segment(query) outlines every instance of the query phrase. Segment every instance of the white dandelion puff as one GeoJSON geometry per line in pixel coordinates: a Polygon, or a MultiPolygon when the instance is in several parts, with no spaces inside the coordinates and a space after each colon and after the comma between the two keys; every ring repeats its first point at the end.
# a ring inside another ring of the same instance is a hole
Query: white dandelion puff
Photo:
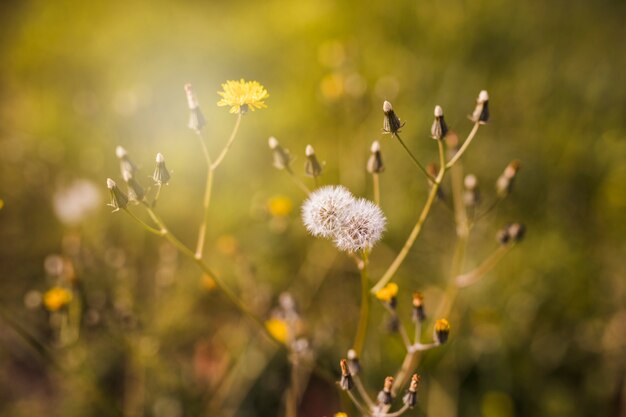
{"type": "Polygon", "coordinates": [[[341,225],[338,230],[334,233],[334,243],[340,250],[344,251],[353,252],[365,250],[370,250],[381,238],[385,229],[386,223],[386,219],[382,211],[377,205],[370,201],[365,199],[353,200],[353,202],[344,213],[341,220],[341,225]]]}
{"type": "Polygon", "coordinates": [[[350,207],[355,201],[351,193],[344,186],[324,186],[311,193],[309,197],[304,203],[302,207],[302,216],[303,222],[307,229],[313,236],[326,237],[334,237],[336,233],[341,227],[342,218],[346,217],[346,213],[350,211],[350,207]]]}

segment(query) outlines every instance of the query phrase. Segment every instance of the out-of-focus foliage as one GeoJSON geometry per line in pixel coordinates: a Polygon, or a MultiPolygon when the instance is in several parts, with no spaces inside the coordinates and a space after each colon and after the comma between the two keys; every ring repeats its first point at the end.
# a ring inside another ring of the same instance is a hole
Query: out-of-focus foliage
{"type": "MultiPolygon", "coordinates": [[[[619,1],[328,1],[98,2],[26,0],[0,3],[0,358],[0,414],[4,416],[111,416],[280,415],[289,373],[285,356],[275,352],[252,323],[241,317],[198,270],[167,244],[142,230],[124,213],[109,213],[106,177],[121,181],[114,147],[122,144],[147,178],[157,152],[165,154],[173,178],[163,191],[157,208],[173,230],[192,246],[202,216],[201,199],[206,169],[195,134],[189,130],[183,84],[192,83],[206,117],[210,149],[219,151],[237,117],[216,105],[221,82],[243,78],[258,81],[268,89],[267,108],[245,115],[237,140],[216,175],[209,229],[207,262],[257,311],[268,312],[282,291],[289,290],[300,305],[304,332],[317,353],[320,368],[336,374],[338,360],[351,345],[358,312],[358,274],[350,259],[306,234],[298,216],[303,193],[272,165],[266,138],[273,135],[295,156],[294,169],[302,175],[305,145],[312,144],[325,169],[321,182],[346,185],[354,194],[371,197],[371,179],[365,168],[372,140],[380,140],[386,168],[381,177],[382,208],[388,219],[388,232],[372,255],[372,276],[379,276],[401,247],[422,206],[429,186],[394,140],[381,136],[383,99],[390,100],[405,125],[402,136],[422,162],[436,161],[436,145],[429,137],[434,105],[443,106],[448,126],[464,137],[472,126],[467,120],[479,90],[489,89],[491,117],[463,159],[465,170],[477,175],[485,202],[495,194],[494,182],[512,158],[523,164],[513,193],[476,227],[465,267],[473,268],[495,248],[496,229],[513,220],[526,223],[529,235],[484,280],[462,292],[449,320],[453,328],[447,345],[424,355],[419,416],[614,416],[625,412],[626,292],[626,191],[626,54],[624,50],[626,5],[619,1]],[[60,280],[77,287],[84,312],[82,319],[69,311],[67,323],[41,307],[41,296],[60,280]],[[43,344],[30,343],[20,329],[43,344]]],[[[398,275],[400,314],[409,315],[412,290],[424,291],[427,313],[433,312],[447,282],[454,241],[453,215],[439,203],[398,275]]],[[[385,334],[385,310],[375,305],[364,357],[367,386],[376,387],[402,360],[402,347],[396,336],[385,334]]],[[[316,376],[304,396],[302,416],[324,416],[343,410],[335,387],[316,376]]]]}

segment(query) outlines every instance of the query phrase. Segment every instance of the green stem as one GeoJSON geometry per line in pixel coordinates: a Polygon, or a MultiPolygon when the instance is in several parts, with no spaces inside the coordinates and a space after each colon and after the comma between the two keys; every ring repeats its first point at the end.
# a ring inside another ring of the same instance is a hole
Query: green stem
{"type": "MultiPolygon", "coordinates": [[[[374,294],[385,286],[392,278],[405,259],[420,233],[436,198],[440,186],[446,172],[445,165],[442,163],[438,174],[434,181],[424,207],[418,219],[418,220],[406,241],[402,249],[377,283],[372,287],[371,292],[374,294]]],[[[439,148],[440,160],[443,160],[443,144],[438,140],[439,148]]]]}
{"type": "Polygon", "coordinates": [[[222,162],[235,139],[242,119],[242,113],[239,113],[235,123],[235,125],[227,142],[225,146],[214,162],[210,166],[211,170],[215,170],[222,162]]]}
{"type": "Polygon", "coordinates": [[[203,203],[203,219],[198,232],[198,237],[195,254],[195,258],[201,259],[203,254],[209,217],[209,210],[211,199],[213,180],[213,169],[208,168],[204,198],[203,203]]]}
{"type": "MultiPolygon", "coordinates": [[[[159,236],[163,236],[162,231],[154,228],[145,223],[144,221],[139,218],[127,208],[122,209],[129,215],[146,230],[149,232],[159,236]]],[[[147,205],[146,203],[146,207],[148,207],[147,205]]]]}
{"type": "Polygon", "coordinates": [[[376,205],[380,206],[380,187],[379,174],[375,173],[372,174],[373,180],[373,185],[374,201],[376,205]]]}
{"type": "Polygon", "coordinates": [[[361,357],[362,352],[366,335],[369,315],[369,296],[370,298],[369,290],[368,267],[368,260],[366,251],[362,251],[362,264],[360,269],[361,285],[361,302],[358,326],[353,347],[356,353],[357,357],[361,357]]]}
{"type": "Polygon", "coordinates": [[[445,168],[451,168],[461,157],[467,149],[477,132],[481,122],[476,122],[472,130],[459,150],[450,160],[447,164],[445,168]]]}
{"type": "Polygon", "coordinates": [[[403,147],[408,154],[419,169],[425,174],[427,178],[434,182],[435,181],[435,177],[430,174],[417,159],[408,148],[404,142],[401,138],[396,132],[394,135],[403,147]]]}

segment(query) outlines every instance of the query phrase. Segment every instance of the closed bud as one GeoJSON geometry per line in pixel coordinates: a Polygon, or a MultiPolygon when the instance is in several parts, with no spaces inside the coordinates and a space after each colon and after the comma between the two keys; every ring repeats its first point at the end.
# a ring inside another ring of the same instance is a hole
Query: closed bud
{"type": "Polygon", "coordinates": [[[498,195],[502,198],[508,196],[511,192],[513,187],[514,181],[521,166],[520,161],[515,160],[510,162],[505,169],[496,182],[496,191],[498,195]]]}
{"type": "Polygon", "coordinates": [[[305,173],[309,176],[314,178],[320,176],[322,172],[322,167],[317,158],[314,149],[311,145],[307,145],[305,152],[307,160],[305,164],[305,173]]]}
{"type": "Polygon", "coordinates": [[[479,187],[478,186],[478,181],[475,175],[469,173],[464,179],[464,186],[465,188],[463,198],[464,196],[464,202],[467,207],[471,207],[475,206],[479,203],[480,199],[479,187]]]}
{"type": "Polygon", "coordinates": [[[436,140],[441,140],[445,138],[448,132],[448,129],[444,119],[443,112],[442,108],[438,104],[434,110],[434,114],[435,118],[432,125],[431,130],[431,137],[436,140]]]}
{"type": "Polygon", "coordinates": [[[437,344],[441,345],[447,342],[449,335],[450,331],[450,327],[449,322],[445,319],[440,319],[436,321],[434,328],[434,338],[437,344]]]}
{"type": "Polygon", "coordinates": [[[382,156],[380,149],[380,145],[378,141],[373,141],[371,148],[371,153],[367,163],[367,171],[372,174],[378,174],[383,172],[385,168],[383,163],[382,156]]]}
{"type": "Polygon", "coordinates": [[[507,230],[511,239],[515,242],[519,242],[520,241],[524,238],[526,230],[524,225],[520,223],[513,223],[507,227],[507,230]]]}
{"type": "Polygon", "coordinates": [[[114,208],[114,212],[127,207],[128,203],[128,198],[119,188],[115,182],[111,178],[107,178],[107,188],[109,189],[111,197],[111,201],[108,205],[114,208]]]}
{"type": "Polygon", "coordinates": [[[127,151],[121,146],[117,146],[115,151],[116,155],[120,162],[120,167],[121,175],[124,176],[124,172],[129,172],[132,176],[138,171],[138,167],[132,162],[128,156],[127,151]]]}
{"type": "Polygon", "coordinates": [[[392,106],[390,102],[384,100],[383,107],[384,117],[383,128],[383,132],[386,133],[395,135],[395,134],[399,133],[401,127],[405,126],[403,124],[395,113],[392,106]]]}
{"type": "Polygon", "coordinates": [[[270,148],[273,152],[273,165],[278,169],[284,169],[289,171],[292,159],[289,151],[283,148],[275,137],[270,137],[268,140],[268,144],[270,148]]]}
{"type": "Polygon", "coordinates": [[[188,127],[193,130],[197,132],[201,131],[206,125],[206,120],[201,110],[200,109],[199,104],[192,89],[191,84],[186,84],[184,87],[190,112],[188,127]]]}
{"type": "Polygon", "coordinates": [[[356,375],[360,373],[361,369],[361,365],[358,357],[355,350],[354,349],[350,349],[347,354],[348,361],[347,362],[349,370],[349,371],[352,375],[356,375]]]}
{"type": "Polygon", "coordinates": [[[380,405],[389,405],[392,403],[393,397],[391,392],[394,380],[394,378],[390,376],[385,378],[383,389],[379,393],[377,399],[380,405]]]}
{"type": "Polygon", "coordinates": [[[353,381],[352,376],[348,368],[347,360],[343,359],[340,362],[341,371],[341,375],[340,386],[343,390],[347,391],[351,390],[354,384],[353,381]]]}
{"type": "Polygon", "coordinates": [[[410,408],[414,408],[417,402],[417,391],[419,387],[419,383],[421,380],[420,375],[414,374],[411,379],[410,385],[408,390],[403,398],[403,403],[410,408]]]}
{"type": "Polygon", "coordinates": [[[419,292],[413,292],[412,302],[413,308],[412,314],[412,318],[413,322],[420,322],[420,323],[424,321],[426,317],[424,309],[423,300],[423,295],[419,292]]]}
{"type": "Polygon", "coordinates": [[[489,118],[489,110],[488,106],[489,98],[488,94],[486,90],[482,90],[479,94],[477,101],[476,106],[471,116],[470,115],[470,120],[476,123],[484,124],[488,122],[489,118]]]}
{"type": "Polygon", "coordinates": [[[168,184],[171,177],[169,172],[165,164],[165,160],[164,156],[159,152],[156,156],[156,166],[152,177],[155,183],[159,185],[168,184]]]}
{"type": "Polygon", "coordinates": [[[145,192],[143,188],[133,177],[127,170],[123,175],[124,180],[127,184],[128,188],[128,196],[130,201],[137,203],[143,201],[145,196],[145,192]]]}

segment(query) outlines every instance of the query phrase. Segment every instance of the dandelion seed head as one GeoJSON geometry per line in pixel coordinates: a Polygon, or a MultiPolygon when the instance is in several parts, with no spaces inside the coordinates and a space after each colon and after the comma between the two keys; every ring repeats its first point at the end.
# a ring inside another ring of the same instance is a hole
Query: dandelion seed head
{"type": "Polygon", "coordinates": [[[381,238],[386,226],[386,219],[382,211],[377,205],[366,199],[357,199],[349,206],[349,210],[345,211],[341,221],[339,230],[334,234],[334,243],[341,251],[353,252],[371,249],[381,238]]]}
{"type": "Polygon", "coordinates": [[[351,212],[351,207],[354,203],[354,198],[348,190],[342,186],[326,186],[320,188],[312,193],[302,206],[302,216],[303,222],[308,231],[314,236],[325,237],[334,237],[342,225],[342,221],[346,217],[346,213],[351,212]]]}

